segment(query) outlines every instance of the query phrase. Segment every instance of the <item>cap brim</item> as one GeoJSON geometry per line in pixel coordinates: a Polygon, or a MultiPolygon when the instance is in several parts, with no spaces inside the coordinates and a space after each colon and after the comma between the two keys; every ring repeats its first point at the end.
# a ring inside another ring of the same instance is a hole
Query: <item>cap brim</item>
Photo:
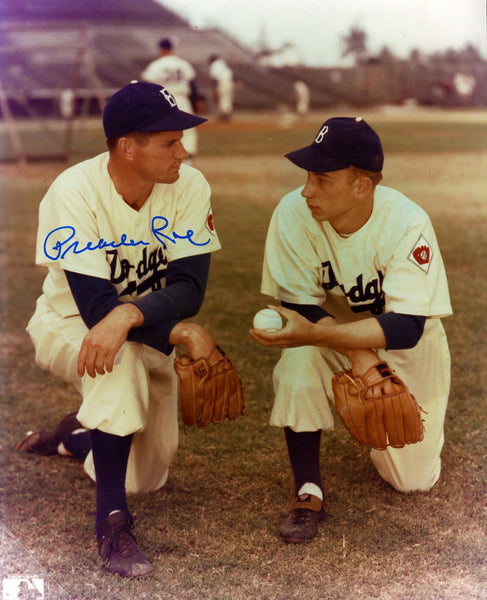
{"type": "Polygon", "coordinates": [[[179,110],[178,111],[164,117],[157,121],[153,122],[146,126],[137,129],[140,131],[147,132],[170,131],[177,131],[189,129],[199,125],[207,121],[208,119],[179,110]]]}
{"type": "Polygon", "coordinates": [[[285,155],[289,160],[299,167],[311,172],[320,173],[335,171],[347,168],[351,165],[350,164],[346,164],[324,154],[311,145],[301,149],[292,152],[285,155]]]}

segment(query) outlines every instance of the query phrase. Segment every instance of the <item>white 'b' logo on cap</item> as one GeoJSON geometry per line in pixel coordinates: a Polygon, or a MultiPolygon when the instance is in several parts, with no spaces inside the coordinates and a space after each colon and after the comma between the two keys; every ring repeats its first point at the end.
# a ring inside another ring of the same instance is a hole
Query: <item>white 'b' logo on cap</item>
{"type": "Polygon", "coordinates": [[[316,137],[314,141],[314,142],[318,144],[322,142],[329,129],[330,128],[326,125],[324,125],[319,132],[316,137]]]}
{"type": "Polygon", "coordinates": [[[171,107],[175,107],[177,105],[176,101],[174,97],[166,88],[161,88],[160,92],[164,97],[170,105],[171,107]]]}

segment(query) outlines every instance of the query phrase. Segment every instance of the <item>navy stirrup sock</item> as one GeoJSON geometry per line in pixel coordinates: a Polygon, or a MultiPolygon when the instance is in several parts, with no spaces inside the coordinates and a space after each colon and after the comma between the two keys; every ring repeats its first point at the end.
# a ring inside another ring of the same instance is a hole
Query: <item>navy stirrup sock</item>
{"type": "Polygon", "coordinates": [[[323,486],[320,469],[320,450],[321,430],[310,432],[294,432],[291,428],[287,427],[284,429],[291,466],[293,472],[296,490],[296,495],[304,483],[313,483],[323,490],[323,486]]]}
{"type": "Polygon", "coordinates": [[[133,434],[122,437],[96,430],[91,430],[90,433],[96,478],[96,524],[97,536],[100,537],[98,526],[111,512],[118,510],[128,510],[125,487],[125,481],[128,459],[133,437],[133,434]]]}
{"type": "Polygon", "coordinates": [[[91,438],[89,430],[83,430],[78,433],[72,432],[68,433],[62,440],[62,442],[67,451],[71,453],[76,458],[83,460],[85,459],[91,449],[91,438]]]}

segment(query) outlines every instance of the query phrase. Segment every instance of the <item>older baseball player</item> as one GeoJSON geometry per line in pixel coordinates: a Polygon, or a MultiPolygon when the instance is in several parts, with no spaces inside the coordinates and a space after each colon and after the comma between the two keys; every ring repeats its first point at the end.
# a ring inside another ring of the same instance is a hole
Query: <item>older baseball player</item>
{"type": "Polygon", "coordinates": [[[450,358],[446,337],[440,318],[451,314],[446,275],[433,227],[426,212],[398,191],[378,184],[382,180],[383,154],[380,138],[362,118],[330,118],[323,124],[311,145],[285,155],[296,165],[307,172],[306,184],[285,196],[275,210],[268,230],[263,271],[262,292],[282,301],[278,310],[288,323],[276,334],[251,329],[252,336],[263,345],[285,347],[274,371],[275,398],[270,424],[284,428],[296,490],[290,512],[280,531],[283,541],[296,543],[309,541],[316,535],[318,522],[323,518],[323,489],[319,459],[321,431],[333,429],[331,378],[335,372],[351,368],[354,375],[362,375],[379,360],[385,360],[407,385],[425,411],[425,432],[423,441],[399,449],[371,450],[371,459],[381,477],[399,491],[429,490],[440,477],[440,455],[444,439],[443,428],[450,383],[450,358]]]}
{"type": "MultiPolygon", "coordinates": [[[[174,95],[180,109],[189,112],[193,112],[191,97],[195,98],[199,97],[196,82],[196,73],[192,65],[184,59],[174,54],[174,46],[170,39],[164,38],[158,43],[159,51],[159,57],[148,64],[141,74],[141,79],[143,80],[161,85],[168,89],[174,95]]],[[[191,158],[198,152],[198,143],[197,130],[193,128],[184,131],[184,145],[191,158]]]]}
{"type": "Polygon", "coordinates": [[[115,93],[107,104],[102,118],[109,151],[71,167],[57,177],[40,204],[36,262],[48,269],[40,298],[27,328],[36,349],[36,363],[74,385],[83,397],[77,416],[69,415],[53,431],[33,434],[20,444],[19,450],[37,450],[46,454],[58,451],[82,455],[80,439],[90,437],[85,469],[96,482],[96,529],[100,554],[107,569],[123,576],[142,576],[154,570],[146,555],[139,549],[131,532],[133,521],[128,508],[126,494],[157,490],[167,481],[169,465],[178,443],[177,381],[173,366],[175,344],[185,344],[193,358],[209,355],[215,345],[210,335],[200,326],[183,321],[198,312],[204,296],[212,252],[221,248],[211,220],[210,187],[201,172],[182,163],[188,155],[181,142],[182,132],[206,121],[179,109],[173,96],[163,86],[135,81],[115,93]]]}

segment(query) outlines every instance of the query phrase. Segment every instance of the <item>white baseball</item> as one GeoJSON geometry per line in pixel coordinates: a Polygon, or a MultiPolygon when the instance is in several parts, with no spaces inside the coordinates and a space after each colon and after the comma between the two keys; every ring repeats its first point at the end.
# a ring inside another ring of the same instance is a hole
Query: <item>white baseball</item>
{"type": "Polygon", "coordinates": [[[280,330],[283,326],[282,318],[279,313],[272,309],[262,309],[254,315],[253,324],[253,328],[269,332],[274,332],[280,330]]]}

